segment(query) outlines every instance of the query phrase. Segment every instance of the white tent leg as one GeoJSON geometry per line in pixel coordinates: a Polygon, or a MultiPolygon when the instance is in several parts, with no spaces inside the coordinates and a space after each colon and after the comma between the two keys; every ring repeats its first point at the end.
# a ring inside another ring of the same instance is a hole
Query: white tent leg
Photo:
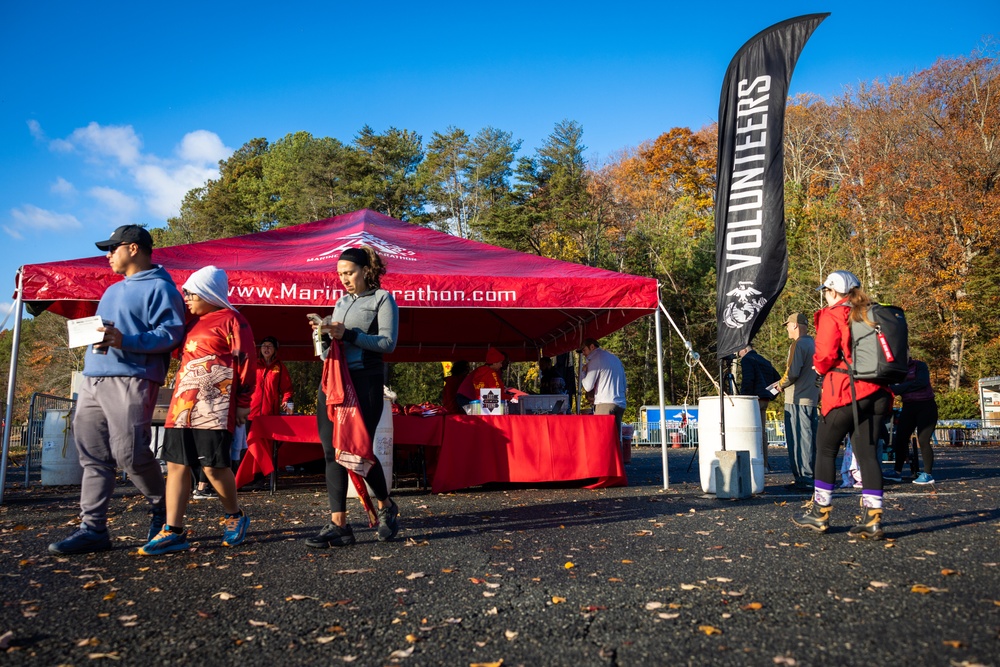
{"type": "Polygon", "coordinates": [[[15,314],[9,374],[9,381],[7,395],[7,401],[5,410],[2,449],[2,458],[0,458],[0,505],[3,504],[8,458],[10,446],[10,439],[13,426],[12,421],[12,412],[15,395],[18,356],[22,318],[22,300],[23,274],[19,269],[17,293],[15,304],[15,314]]]}
{"type": "Polygon", "coordinates": [[[664,491],[669,488],[666,424],[665,404],[664,397],[663,364],[663,356],[661,334],[661,330],[660,309],[662,305],[658,303],[659,307],[655,314],[655,329],[657,353],[657,370],[660,416],[661,451],[663,484],[664,491]]]}

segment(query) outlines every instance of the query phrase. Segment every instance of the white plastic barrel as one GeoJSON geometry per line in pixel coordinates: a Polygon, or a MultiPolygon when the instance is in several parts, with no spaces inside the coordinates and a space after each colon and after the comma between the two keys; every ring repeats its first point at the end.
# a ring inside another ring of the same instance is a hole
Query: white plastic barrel
{"type": "Polygon", "coordinates": [[[80,464],[71,424],[71,412],[67,410],[46,410],[43,425],[41,467],[41,484],[45,486],[70,485],[81,485],[83,469],[80,464]]]}
{"type": "MultiPolygon", "coordinates": [[[[726,451],[750,451],[752,493],[760,493],[765,489],[764,469],[761,445],[761,423],[758,398],[754,396],[726,396],[725,413],[726,451]]],[[[704,493],[715,493],[715,481],[711,463],[716,460],[716,452],[721,450],[720,415],[718,395],[699,398],[698,432],[699,436],[699,462],[701,485],[704,493]]]]}
{"type": "MultiPolygon", "coordinates": [[[[392,402],[386,397],[383,402],[383,410],[375,432],[373,446],[374,454],[381,464],[388,489],[392,489],[393,475],[393,451],[394,443],[392,402]]],[[[353,485],[348,483],[348,497],[358,497],[353,485]]],[[[369,491],[374,503],[374,496],[370,487],[369,491]]]]}

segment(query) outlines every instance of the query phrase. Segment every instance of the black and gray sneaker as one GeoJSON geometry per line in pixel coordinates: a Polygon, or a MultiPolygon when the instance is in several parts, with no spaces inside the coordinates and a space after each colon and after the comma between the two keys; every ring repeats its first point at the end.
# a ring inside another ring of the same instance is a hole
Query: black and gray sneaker
{"type": "Polygon", "coordinates": [[[340,527],[333,523],[329,523],[320,530],[319,533],[305,540],[306,546],[314,548],[327,548],[331,546],[338,547],[348,546],[355,543],[355,539],[353,531],[350,525],[346,524],[344,527],[340,527]]]}
{"type": "Polygon", "coordinates": [[[377,530],[377,539],[382,542],[389,541],[397,535],[399,527],[398,524],[398,506],[394,501],[390,500],[391,505],[387,505],[377,511],[377,517],[378,521],[377,530]]]}

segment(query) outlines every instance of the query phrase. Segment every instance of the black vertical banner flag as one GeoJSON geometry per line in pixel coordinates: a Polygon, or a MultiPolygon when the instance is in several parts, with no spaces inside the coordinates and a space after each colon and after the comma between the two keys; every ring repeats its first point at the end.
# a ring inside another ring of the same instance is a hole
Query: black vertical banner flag
{"type": "Polygon", "coordinates": [[[786,283],[788,263],[784,214],[783,135],[785,106],[792,72],[803,47],[815,29],[830,13],[822,13],[793,18],[769,27],[749,40],[735,55],[725,74],[719,111],[717,187],[715,205],[718,333],[717,353],[721,359],[748,345],[762,325],[786,283]]]}

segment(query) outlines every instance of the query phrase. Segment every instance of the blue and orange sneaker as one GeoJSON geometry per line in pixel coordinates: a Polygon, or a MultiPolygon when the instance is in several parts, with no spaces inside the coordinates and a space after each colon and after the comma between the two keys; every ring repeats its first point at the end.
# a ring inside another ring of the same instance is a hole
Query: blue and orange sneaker
{"type": "Polygon", "coordinates": [[[187,550],[191,547],[187,539],[187,531],[174,532],[164,525],[164,528],[150,541],[138,550],[138,555],[147,556],[156,556],[174,552],[187,550]]]}
{"type": "Polygon", "coordinates": [[[227,547],[240,545],[245,539],[250,522],[249,518],[244,511],[239,515],[226,515],[223,522],[225,526],[222,544],[227,547]]]}

